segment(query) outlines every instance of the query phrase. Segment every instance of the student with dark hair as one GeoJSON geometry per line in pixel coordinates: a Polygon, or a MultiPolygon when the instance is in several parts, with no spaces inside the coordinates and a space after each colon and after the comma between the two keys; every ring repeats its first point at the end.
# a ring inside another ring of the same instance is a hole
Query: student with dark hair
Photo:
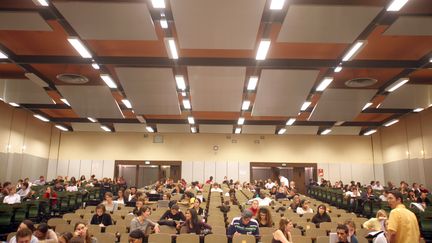
{"type": "Polygon", "coordinates": [[[195,200],[192,208],[196,210],[197,214],[200,216],[204,216],[204,212],[203,208],[200,207],[201,203],[201,200],[198,198],[195,199],[195,200]]]}
{"type": "Polygon", "coordinates": [[[38,239],[39,241],[43,241],[47,243],[56,243],[58,242],[58,238],[56,233],[53,230],[49,229],[47,224],[45,223],[40,223],[34,232],[34,234],[38,239]]]}
{"type": "Polygon", "coordinates": [[[273,223],[271,214],[269,209],[264,207],[260,207],[257,214],[256,219],[259,225],[259,227],[273,227],[273,223]]]}
{"type": "MultiPolygon", "coordinates": [[[[17,232],[24,230],[27,230],[31,232],[30,234],[31,236],[30,240],[27,242],[33,243],[37,243],[38,241],[38,239],[34,236],[32,235],[35,230],[35,228],[33,223],[31,220],[27,220],[22,221],[18,227],[17,232]]],[[[17,237],[18,233],[17,234],[17,235],[11,238],[12,239],[8,242],[11,243],[17,243],[18,241],[17,237]]]]}
{"type": "Polygon", "coordinates": [[[69,243],[70,239],[73,238],[73,234],[70,232],[66,232],[62,234],[58,237],[58,243],[69,243]]]}
{"type": "Polygon", "coordinates": [[[338,239],[338,243],[345,243],[349,242],[348,239],[349,234],[349,230],[347,226],[342,224],[339,224],[336,229],[336,231],[338,239]]]}
{"type": "Polygon", "coordinates": [[[158,222],[161,225],[177,226],[175,221],[185,221],[186,219],[183,213],[179,210],[179,206],[177,204],[173,204],[169,210],[168,210],[163,214],[158,222]]]}
{"type": "Polygon", "coordinates": [[[252,219],[253,215],[251,211],[245,209],[242,213],[241,217],[237,217],[233,219],[227,231],[227,235],[229,236],[233,236],[235,234],[251,234],[255,236],[259,236],[259,226],[258,222],[254,219],[252,219]]]}
{"type": "Polygon", "coordinates": [[[348,230],[348,239],[350,243],[358,243],[358,240],[356,236],[356,226],[354,222],[350,219],[348,220],[347,220],[343,223],[347,226],[348,230]]]}
{"type": "Polygon", "coordinates": [[[420,238],[420,234],[419,227],[415,214],[408,210],[403,203],[402,192],[394,190],[389,192],[387,197],[389,205],[392,209],[389,216],[387,230],[386,235],[389,243],[400,242],[418,242],[420,238]]]}
{"type": "Polygon", "coordinates": [[[279,227],[273,234],[273,236],[272,243],[292,243],[291,229],[295,228],[294,227],[292,221],[284,217],[280,219],[279,223],[279,227]]]}
{"type": "Polygon", "coordinates": [[[129,233],[129,238],[128,242],[131,243],[142,243],[144,239],[145,235],[144,234],[141,230],[134,230],[129,233]]]}
{"type": "Polygon", "coordinates": [[[314,224],[318,225],[323,222],[331,222],[331,219],[328,213],[325,205],[321,204],[322,205],[319,205],[317,209],[317,213],[315,214],[311,220],[314,224]]]}
{"type": "Polygon", "coordinates": [[[190,208],[186,210],[185,215],[186,220],[182,224],[178,224],[176,228],[181,229],[183,226],[187,233],[190,233],[201,234],[203,230],[211,230],[212,228],[211,226],[199,220],[198,217],[196,210],[192,208],[190,208]]]}
{"type": "MultiPolygon", "coordinates": [[[[74,229],[74,236],[82,239],[84,243],[97,243],[97,239],[90,236],[88,229],[86,224],[82,222],[79,222],[75,224],[74,229]]],[[[72,238],[69,242],[69,243],[73,242],[72,238]]]]}
{"type": "Polygon", "coordinates": [[[91,220],[90,224],[94,225],[98,225],[102,227],[105,227],[109,225],[112,225],[112,219],[110,215],[106,213],[106,210],[104,205],[103,204],[99,204],[96,208],[96,212],[93,216],[91,220]]]}
{"type": "Polygon", "coordinates": [[[131,222],[130,225],[130,231],[132,231],[138,229],[142,231],[144,233],[146,233],[148,227],[153,227],[155,232],[159,234],[159,224],[154,222],[148,218],[150,216],[151,212],[151,208],[147,206],[143,206],[137,211],[136,216],[131,222]]]}
{"type": "Polygon", "coordinates": [[[118,208],[118,203],[114,201],[113,200],[113,194],[110,192],[106,192],[104,196],[105,200],[101,203],[104,204],[107,211],[112,212],[116,211],[118,208]]]}

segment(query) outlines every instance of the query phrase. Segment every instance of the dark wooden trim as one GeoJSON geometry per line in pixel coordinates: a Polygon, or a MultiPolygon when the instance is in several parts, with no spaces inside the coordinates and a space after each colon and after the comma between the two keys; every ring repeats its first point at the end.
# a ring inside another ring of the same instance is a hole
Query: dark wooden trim
{"type": "Polygon", "coordinates": [[[163,160],[159,161],[152,160],[116,160],[115,162],[115,166],[120,165],[146,165],[148,164],[145,164],[145,161],[149,161],[151,163],[149,165],[180,165],[181,167],[182,162],[180,161],[167,161],[163,160]]]}
{"type": "Polygon", "coordinates": [[[250,162],[250,180],[252,180],[252,167],[292,167],[299,168],[312,167],[314,168],[313,173],[313,178],[316,182],[317,180],[317,163],[298,163],[280,162],[250,162]],[[282,164],[285,164],[285,166],[282,166],[282,164]]]}

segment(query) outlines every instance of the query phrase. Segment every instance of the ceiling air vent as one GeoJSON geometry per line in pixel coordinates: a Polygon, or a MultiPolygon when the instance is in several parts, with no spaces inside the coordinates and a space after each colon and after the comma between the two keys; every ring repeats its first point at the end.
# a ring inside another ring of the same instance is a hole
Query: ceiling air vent
{"type": "Polygon", "coordinates": [[[65,83],[72,84],[84,84],[90,81],[89,80],[87,77],[77,74],[70,74],[66,73],[64,74],[60,74],[56,76],[57,79],[65,83]]]}
{"type": "Polygon", "coordinates": [[[368,78],[354,78],[356,79],[352,79],[345,82],[345,85],[348,87],[359,88],[366,87],[374,85],[377,81],[376,79],[368,78]]]}

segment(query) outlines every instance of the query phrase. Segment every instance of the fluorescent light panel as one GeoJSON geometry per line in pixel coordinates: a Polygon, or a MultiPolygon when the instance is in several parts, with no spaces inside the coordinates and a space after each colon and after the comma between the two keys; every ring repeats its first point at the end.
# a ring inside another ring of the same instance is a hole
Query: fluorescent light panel
{"type": "Polygon", "coordinates": [[[400,120],[396,119],[392,119],[394,120],[389,121],[384,124],[385,127],[388,127],[398,122],[400,120]]]}
{"type": "Polygon", "coordinates": [[[37,0],[40,5],[43,6],[49,6],[48,1],[46,0],[37,0]]]}
{"type": "Polygon", "coordinates": [[[92,66],[94,69],[99,70],[100,68],[100,67],[97,63],[93,63],[92,66]]]}
{"type": "Polygon", "coordinates": [[[326,129],[319,134],[321,135],[325,135],[329,134],[332,130],[330,129],[326,129]]]}
{"type": "Polygon", "coordinates": [[[286,125],[290,125],[289,126],[293,124],[296,120],[296,118],[290,118],[286,123],[286,125]]]}
{"type": "Polygon", "coordinates": [[[142,123],[146,123],[146,121],[143,116],[136,116],[137,119],[142,123]]]}
{"type": "Polygon", "coordinates": [[[83,44],[77,37],[69,37],[68,40],[69,42],[75,49],[83,58],[92,58],[92,56],[88,50],[83,44]]]}
{"type": "Polygon", "coordinates": [[[60,98],[61,101],[65,104],[69,106],[70,106],[69,102],[64,98],[60,98]]]}
{"type": "Polygon", "coordinates": [[[286,131],[286,130],[287,129],[283,128],[279,130],[278,133],[280,135],[284,134],[286,131]]]}
{"type": "Polygon", "coordinates": [[[238,120],[237,124],[239,125],[243,125],[245,120],[245,118],[244,117],[240,117],[238,120]]]}
{"type": "Polygon", "coordinates": [[[133,108],[132,107],[132,106],[129,100],[127,99],[122,99],[122,103],[129,109],[133,108]]]}
{"type": "Polygon", "coordinates": [[[244,102],[243,100],[242,109],[243,111],[244,109],[244,111],[249,109],[250,103],[250,101],[249,100],[245,100],[244,102]]]}
{"type": "Polygon", "coordinates": [[[146,126],[146,130],[151,133],[154,133],[154,131],[153,127],[149,126],[146,126]]]}
{"type": "Polygon", "coordinates": [[[101,79],[106,83],[108,87],[112,89],[116,89],[117,87],[116,83],[113,80],[110,76],[111,75],[105,74],[100,74],[101,79]]]}
{"type": "Polygon", "coordinates": [[[19,104],[13,102],[9,102],[9,106],[10,105],[14,107],[19,107],[19,104]]]}
{"type": "Polygon", "coordinates": [[[192,133],[196,133],[197,131],[196,127],[191,127],[191,131],[192,133]]]}
{"type": "Polygon", "coordinates": [[[151,3],[152,1],[153,8],[160,8],[158,9],[162,8],[162,9],[166,7],[165,2],[164,0],[152,0],[151,3]]]}
{"type": "Polygon", "coordinates": [[[409,81],[409,79],[407,78],[401,78],[385,89],[388,92],[392,92],[399,88],[409,81]]]}
{"type": "Polygon", "coordinates": [[[191,116],[190,116],[186,119],[188,119],[188,123],[191,124],[195,124],[195,121],[193,117],[191,116]]]}
{"type": "Polygon", "coordinates": [[[387,9],[387,11],[398,11],[409,1],[407,0],[393,0],[392,2],[387,9]]]}
{"type": "Polygon", "coordinates": [[[166,19],[160,19],[160,22],[161,28],[166,29],[168,28],[168,23],[166,19]]]}
{"type": "Polygon", "coordinates": [[[265,60],[272,40],[264,39],[260,41],[260,42],[256,56],[256,60],[265,60]]]}
{"type": "Polygon", "coordinates": [[[420,112],[424,110],[424,108],[417,108],[412,111],[414,112],[420,112]]]}
{"type": "Polygon", "coordinates": [[[179,90],[183,90],[183,92],[186,88],[185,80],[183,75],[176,75],[175,78],[177,87],[179,90]]]}
{"type": "Polygon", "coordinates": [[[109,127],[105,126],[101,126],[101,130],[102,129],[107,132],[111,132],[111,129],[109,127]]]}
{"type": "Polygon", "coordinates": [[[235,134],[240,134],[242,129],[239,127],[235,129],[235,134]]]}
{"type": "Polygon", "coordinates": [[[337,66],[334,70],[335,73],[337,73],[341,72],[343,68],[341,67],[343,66],[337,66]]]}
{"type": "Polygon", "coordinates": [[[49,122],[49,119],[45,118],[45,117],[38,114],[35,114],[34,117],[40,120],[45,122],[49,122]]]}
{"type": "Polygon", "coordinates": [[[334,79],[333,77],[325,77],[321,82],[316,89],[316,91],[324,91],[328,86],[334,79]]]}
{"type": "Polygon", "coordinates": [[[186,97],[187,96],[186,92],[181,92],[182,97],[186,97]]]}
{"type": "Polygon", "coordinates": [[[179,57],[178,58],[178,53],[175,41],[175,40],[171,38],[169,39],[168,40],[168,45],[171,56],[170,54],[170,58],[174,59],[178,59],[179,57]]]}
{"type": "Polygon", "coordinates": [[[258,81],[258,77],[256,76],[251,76],[249,79],[248,85],[247,88],[248,91],[252,91],[256,89],[257,83],[258,81]]]}
{"type": "Polygon", "coordinates": [[[368,136],[373,134],[376,133],[377,130],[373,129],[371,130],[370,130],[364,133],[365,136],[368,136]]]}
{"type": "Polygon", "coordinates": [[[0,52],[0,59],[7,59],[8,57],[6,54],[1,51],[0,52]]]}
{"type": "Polygon", "coordinates": [[[184,109],[188,109],[187,110],[191,109],[191,104],[189,99],[183,99],[182,101],[184,109]]]}
{"type": "Polygon", "coordinates": [[[301,107],[301,109],[299,110],[304,111],[310,106],[311,102],[309,101],[305,101],[301,107]]]}
{"type": "Polygon", "coordinates": [[[98,121],[97,120],[93,118],[89,117],[87,117],[87,119],[94,123],[98,121]]]}
{"type": "Polygon", "coordinates": [[[65,131],[70,131],[65,127],[60,125],[56,125],[54,126],[60,130],[65,131]]]}
{"type": "Polygon", "coordinates": [[[367,42],[364,41],[357,41],[351,48],[344,56],[342,60],[343,61],[348,61],[352,59],[359,51],[362,46],[367,42]]]}
{"type": "Polygon", "coordinates": [[[270,6],[270,10],[281,10],[283,8],[285,0],[272,0],[270,6]]]}
{"type": "Polygon", "coordinates": [[[363,110],[364,110],[370,107],[373,103],[371,102],[369,102],[366,104],[365,105],[362,109],[363,110]]]}

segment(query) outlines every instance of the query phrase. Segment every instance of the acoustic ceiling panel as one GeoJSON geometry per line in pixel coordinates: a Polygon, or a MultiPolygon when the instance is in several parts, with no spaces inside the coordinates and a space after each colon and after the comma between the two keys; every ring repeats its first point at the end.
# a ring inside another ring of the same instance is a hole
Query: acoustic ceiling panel
{"type": "Polygon", "coordinates": [[[237,112],[241,111],[241,104],[245,78],[246,68],[242,67],[207,67],[193,66],[187,68],[188,72],[189,81],[192,100],[192,109],[195,111],[214,111],[237,112]]]}
{"type": "Polygon", "coordinates": [[[29,31],[52,31],[51,27],[47,24],[45,20],[36,12],[26,12],[4,11],[0,11],[0,30],[6,30],[29,31]]]}
{"type": "Polygon", "coordinates": [[[189,133],[190,131],[190,125],[186,124],[157,124],[157,132],[160,133],[189,133]]]}
{"type": "Polygon", "coordinates": [[[337,127],[332,127],[331,129],[332,131],[327,135],[359,135],[360,131],[361,131],[361,127],[357,127],[339,126],[335,126],[337,127]]]}
{"type": "Polygon", "coordinates": [[[3,98],[5,102],[13,102],[19,104],[53,104],[53,101],[44,89],[30,80],[28,79],[0,79],[0,88],[3,88],[0,91],[0,97],[4,97],[3,98]]]}
{"type": "Polygon", "coordinates": [[[181,112],[173,72],[171,68],[141,68],[121,67],[115,69],[127,97],[132,104],[134,111],[138,114],[179,115],[181,112]]]}
{"type": "Polygon", "coordinates": [[[284,134],[295,135],[316,135],[319,127],[317,126],[287,126],[286,129],[286,133],[284,134]]]}
{"type": "Polygon", "coordinates": [[[113,124],[116,132],[147,132],[145,124],[137,124],[119,123],[115,123],[113,124]]]}
{"type": "Polygon", "coordinates": [[[432,85],[405,85],[391,93],[385,98],[380,107],[381,108],[404,109],[408,109],[425,108],[432,104],[432,85]]]}
{"type": "Polygon", "coordinates": [[[277,39],[278,42],[316,43],[352,43],[377,15],[382,9],[382,7],[354,6],[330,5],[304,5],[292,4],[289,8],[284,20],[277,39]]]}
{"type": "Polygon", "coordinates": [[[206,124],[203,124],[199,125],[199,133],[217,133],[228,134],[232,134],[233,132],[233,125],[214,125],[206,124]]]}
{"type": "Polygon", "coordinates": [[[242,134],[275,134],[276,126],[268,125],[244,125],[242,128],[242,134]]]}
{"type": "Polygon", "coordinates": [[[105,131],[101,128],[101,124],[97,123],[76,123],[72,122],[71,125],[74,131],[91,132],[101,132],[105,131]]]}
{"type": "Polygon", "coordinates": [[[83,39],[102,40],[157,40],[157,37],[154,26],[147,4],[140,2],[115,1],[106,2],[84,1],[55,1],[54,5],[83,39]]]}
{"type": "Polygon", "coordinates": [[[261,71],[255,102],[252,111],[252,116],[296,116],[300,110],[301,106],[304,102],[316,80],[319,70],[272,70],[266,69],[261,71]]]}
{"type": "Polygon", "coordinates": [[[384,33],[384,35],[394,35],[427,36],[432,36],[432,17],[428,16],[400,16],[384,33]]]}
{"type": "Polygon", "coordinates": [[[180,48],[191,49],[254,49],[259,28],[266,0],[238,0],[234,1],[230,0],[184,0],[180,1],[170,0],[171,7],[179,41],[180,48]]]}
{"type": "Polygon", "coordinates": [[[57,88],[63,96],[70,104],[72,108],[80,117],[105,118],[123,118],[123,115],[117,103],[114,99],[110,90],[107,86],[66,85],[58,85],[57,88]]]}
{"type": "Polygon", "coordinates": [[[366,103],[369,102],[376,93],[376,90],[372,89],[326,89],[323,93],[312,113],[312,114],[309,120],[314,121],[352,121],[359,114],[366,103]]]}

